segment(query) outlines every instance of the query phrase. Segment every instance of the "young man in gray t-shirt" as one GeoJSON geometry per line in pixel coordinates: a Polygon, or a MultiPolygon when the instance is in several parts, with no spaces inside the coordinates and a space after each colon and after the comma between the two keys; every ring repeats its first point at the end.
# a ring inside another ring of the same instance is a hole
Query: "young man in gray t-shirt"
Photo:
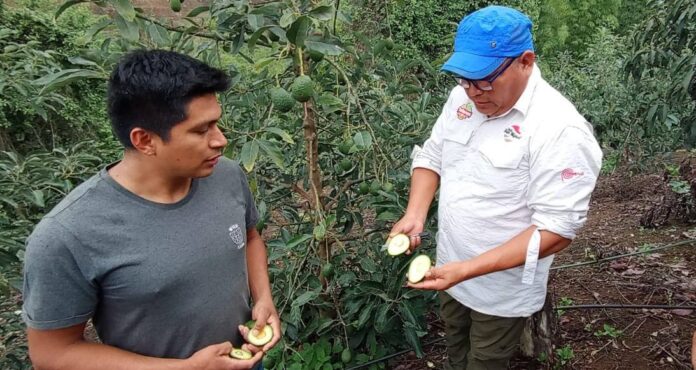
{"type": "Polygon", "coordinates": [[[42,369],[250,369],[258,363],[264,353],[280,340],[280,321],[271,296],[265,246],[254,226],[259,217],[245,176],[238,164],[220,156],[227,141],[217,125],[222,112],[215,93],[227,90],[230,82],[225,73],[187,56],[169,51],[136,51],[124,57],[110,76],[108,94],[109,115],[116,135],[125,148],[122,160],[105,168],[77,188],[43,218],[29,238],[25,256],[23,317],[28,327],[29,352],[35,367],[42,369]],[[273,328],[274,338],[262,348],[247,346],[254,354],[251,360],[235,360],[228,356],[233,344],[240,346],[249,330],[241,325],[252,317],[260,330],[267,322],[273,328]],[[84,326],[91,317],[102,343],[90,343],[83,339],[84,326]]]}

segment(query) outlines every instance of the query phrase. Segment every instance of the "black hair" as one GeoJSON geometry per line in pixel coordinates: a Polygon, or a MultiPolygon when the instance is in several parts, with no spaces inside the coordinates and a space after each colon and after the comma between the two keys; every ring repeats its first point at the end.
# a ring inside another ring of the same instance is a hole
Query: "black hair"
{"type": "Polygon", "coordinates": [[[131,148],[130,131],[135,127],[140,127],[156,134],[167,142],[172,127],[186,119],[186,107],[192,99],[206,94],[226,91],[230,84],[230,79],[224,72],[186,55],[171,51],[159,50],[138,50],[125,55],[116,66],[109,79],[107,98],[109,116],[114,133],[125,148],[131,148]]]}

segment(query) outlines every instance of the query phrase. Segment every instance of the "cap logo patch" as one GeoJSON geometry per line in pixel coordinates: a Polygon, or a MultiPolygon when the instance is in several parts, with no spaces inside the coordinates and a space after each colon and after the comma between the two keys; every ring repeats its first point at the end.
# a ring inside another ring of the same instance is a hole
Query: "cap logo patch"
{"type": "Polygon", "coordinates": [[[460,120],[468,119],[472,116],[473,108],[473,103],[472,105],[471,101],[460,106],[457,110],[457,118],[460,120]]]}
{"type": "Polygon", "coordinates": [[[518,140],[522,138],[521,126],[517,125],[511,125],[511,126],[505,129],[504,132],[504,138],[506,142],[510,142],[514,139],[518,140]]]}

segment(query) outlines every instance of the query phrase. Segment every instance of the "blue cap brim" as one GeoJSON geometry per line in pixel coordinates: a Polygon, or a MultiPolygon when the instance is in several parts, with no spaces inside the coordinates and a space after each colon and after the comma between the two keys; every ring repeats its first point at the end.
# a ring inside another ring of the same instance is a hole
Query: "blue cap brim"
{"type": "Polygon", "coordinates": [[[499,67],[503,63],[506,58],[504,57],[489,57],[472,54],[464,52],[454,52],[453,54],[442,67],[441,70],[455,74],[468,79],[476,80],[481,79],[489,75],[499,67]]]}

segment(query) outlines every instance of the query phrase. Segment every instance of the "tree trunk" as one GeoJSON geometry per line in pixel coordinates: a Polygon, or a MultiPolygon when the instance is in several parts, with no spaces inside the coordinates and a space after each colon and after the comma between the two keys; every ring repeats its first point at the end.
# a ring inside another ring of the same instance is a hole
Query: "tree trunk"
{"type": "MultiPolygon", "coordinates": [[[[309,181],[309,193],[312,199],[310,203],[314,213],[315,225],[322,221],[319,217],[323,217],[324,207],[322,196],[322,192],[323,186],[321,180],[321,171],[318,161],[319,154],[318,147],[318,137],[312,99],[304,103],[304,115],[303,124],[309,181]]],[[[322,261],[328,262],[331,256],[330,244],[325,239],[320,242],[319,256],[322,261]]],[[[324,279],[322,275],[322,283],[324,283],[324,279]]]]}

